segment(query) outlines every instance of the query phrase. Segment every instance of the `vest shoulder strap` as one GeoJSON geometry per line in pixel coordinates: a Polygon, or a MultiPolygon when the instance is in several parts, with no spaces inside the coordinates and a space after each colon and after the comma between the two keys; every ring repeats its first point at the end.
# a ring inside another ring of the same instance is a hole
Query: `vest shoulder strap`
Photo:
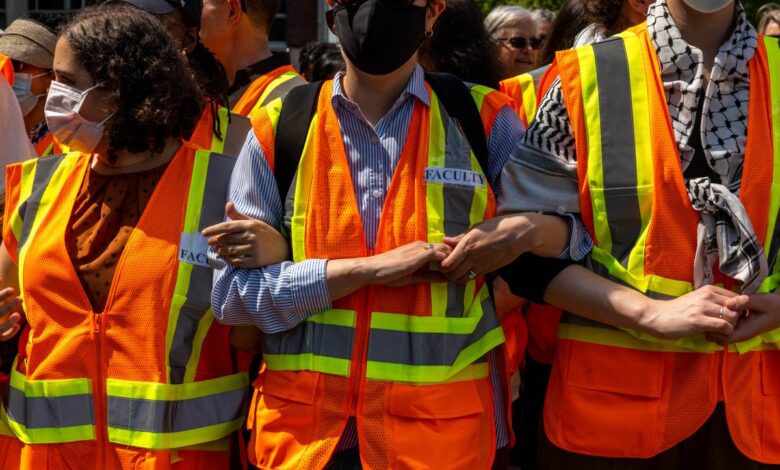
{"type": "Polygon", "coordinates": [[[280,113],[275,140],[274,163],[274,175],[280,195],[280,199],[284,201],[298,167],[302,155],[311,121],[316,111],[317,101],[323,82],[320,81],[296,87],[290,90],[286,97],[280,113]]]}
{"type": "Polygon", "coordinates": [[[451,74],[443,73],[427,73],[425,75],[427,81],[441,101],[449,116],[459,123],[482,169],[487,170],[488,154],[488,149],[485,131],[479,110],[476,105],[469,89],[464,82],[451,74]]]}
{"type": "MultiPolygon", "coordinates": [[[[312,118],[316,111],[317,99],[322,86],[322,81],[309,84],[291,89],[284,102],[279,118],[275,140],[274,173],[281,200],[284,201],[298,167],[312,118]]],[[[449,116],[458,122],[470,144],[480,166],[486,170],[488,161],[488,147],[482,118],[469,89],[464,82],[450,74],[440,73],[425,73],[426,80],[439,98],[449,116]]]]}

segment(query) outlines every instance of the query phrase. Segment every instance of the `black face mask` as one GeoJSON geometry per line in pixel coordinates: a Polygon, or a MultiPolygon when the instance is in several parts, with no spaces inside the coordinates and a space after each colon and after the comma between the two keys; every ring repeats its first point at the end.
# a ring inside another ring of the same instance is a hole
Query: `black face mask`
{"type": "Polygon", "coordinates": [[[396,70],[409,60],[419,47],[423,39],[425,31],[426,8],[412,5],[401,7],[389,4],[381,0],[369,0],[363,3],[345,6],[337,5],[333,11],[336,32],[343,50],[348,58],[359,70],[372,75],[386,75],[396,70]]]}

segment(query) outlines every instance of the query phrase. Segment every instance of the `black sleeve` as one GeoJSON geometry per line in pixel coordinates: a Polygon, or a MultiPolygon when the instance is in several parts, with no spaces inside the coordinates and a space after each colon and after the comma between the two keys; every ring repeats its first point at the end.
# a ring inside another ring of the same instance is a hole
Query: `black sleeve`
{"type": "Polygon", "coordinates": [[[566,268],[577,263],[569,259],[543,258],[527,252],[508,265],[498,270],[498,275],[502,277],[509,286],[513,294],[541,304],[545,303],[543,297],[546,289],[551,281],[566,268]]]}

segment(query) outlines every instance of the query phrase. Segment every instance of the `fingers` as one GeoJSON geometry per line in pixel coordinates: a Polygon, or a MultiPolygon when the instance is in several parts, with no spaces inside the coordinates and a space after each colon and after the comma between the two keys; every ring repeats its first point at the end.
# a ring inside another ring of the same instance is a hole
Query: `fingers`
{"type": "Polygon", "coordinates": [[[21,315],[18,313],[11,313],[0,325],[0,341],[4,341],[13,337],[20,328],[19,324],[21,320],[21,315]]]}
{"type": "Polygon", "coordinates": [[[235,207],[235,206],[232,202],[227,202],[226,207],[226,216],[232,220],[248,220],[251,218],[239,212],[235,207]]]}
{"type": "Polygon", "coordinates": [[[702,331],[709,333],[715,333],[726,336],[733,334],[735,326],[727,320],[708,316],[701,316],[700,325],[702,331]]]}
{"type": "Polygon", "coordinates": [[[224,256],[230,258],[236,258],[252,256],[254,254],[253,245],[249,244],[239,244],[235,245],[222,245],[215,247],[215,251],[221,256],[224,256]]]}
{"type": "Polygon", "coordinates": [[[14,338],[14,337],[18,332],[21,328],[21,324],[16,324],[8,330],[1,334],[0,335],[0,342],[3,342],[8,341],[14,338]]]}
{"type": "Polygon", "coordinates": [[[461,266],[468,254],[466,248],[467,244],[466,239],[467,234],[463,234],[457,237],[445,237],[444,242],[446,244],[452,248],[452,252],[448,258],[442,262],[441,267],[442,272],[449,273],[453,272],[461,266]]]}
{"type": "Polygon", "coordinates": [[[444,243],[453,248],[455,248],[458,244],[464,238],[465,234],[461,234],[455,237],[444,237],[443,242],[444,243]]]}
{"type": "Polygon", "coordinates": [[[227,221],[206,228],[200,233],[205,237],[214,237],[222,234],[226,234],[240,232],[246,230],[246,225],[245,221],[227,221]]]}
{"type": "Polygon", "coordinates": [[[740,312],[747,310],[751,308],[758,310],[758,307],[751,307],[751,296],[743,295],[739,295],[737,296],[726,300],[724,306],[729,309],[740,312]]]}

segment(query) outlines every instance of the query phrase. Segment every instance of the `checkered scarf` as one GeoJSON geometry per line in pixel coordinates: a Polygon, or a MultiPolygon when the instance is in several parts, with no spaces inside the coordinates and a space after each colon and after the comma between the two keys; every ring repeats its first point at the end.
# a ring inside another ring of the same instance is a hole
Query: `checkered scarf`
{"type": "Polygon", "coordinates": [[[693,208],[701,213],[697,236],[697,248],[694,266],[694,282],[697,287],[714,283],[713,269],[715,261],[719,259],[719,268],[722,273],[742,283],[742,292],[748,294],[755,293],[768,273],[768,264],[763,248],[757,239],[752,225],[739,198],[725,186],[711,182],[708,176],[689,180],[686,185],[693,208]]]}

